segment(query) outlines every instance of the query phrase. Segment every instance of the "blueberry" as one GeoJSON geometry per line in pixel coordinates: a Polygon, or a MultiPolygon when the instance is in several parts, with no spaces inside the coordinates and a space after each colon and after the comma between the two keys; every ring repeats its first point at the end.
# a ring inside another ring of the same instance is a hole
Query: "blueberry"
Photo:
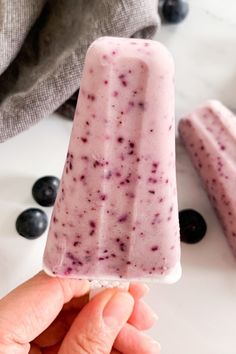
{"type": "Polygon", "coordinates": [[[198,242],[202,240],[205,235],[207,230],[207,226],[205,221],[201,214],[200,215],[197,211],[190,209],[186,209],[179,212],[180,231],[180,235],[181,241],[186,243],[193,244],[198,242]]]}
{"type": "Polygon", "coordinates": [[[28,239],[34,239],[40,236],[44,233],[46,229],[48,224],[48,220],[47,216],[44,211],[35,208],[31,208],[24,211],[19,215],[16,221],[16,229],[19,234],[24,237],[28,239]]]}
{"type": "Polygon", "coordinates": [[[166,0],[164,3],[162,10],[162,15],[166,22],[176,24],[184,20],[187,15],[189,11],[189,6],[187,2],[180,0],[166,0]]]}
{"type": "Polygon", "coordinates": [[[32,190],[32,194],[36,202],[42,206],[53,206],[55,202],[60,182],[60,181],[57,177],[51,176],[46,176],[37,180],[33,186],[32,190]]]}

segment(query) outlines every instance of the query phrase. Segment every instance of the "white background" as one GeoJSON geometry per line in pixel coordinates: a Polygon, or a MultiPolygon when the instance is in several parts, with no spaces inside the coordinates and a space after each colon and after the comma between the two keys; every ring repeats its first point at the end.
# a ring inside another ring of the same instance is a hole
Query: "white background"
{"type": "MultiPolygon", "coordinates": [[[[182,245],[182,255],[183,277],[176,285],[153,285],[147,299],[159,316],[159,322],[151,331],[152,335],[161,342],[164,354],[236,354],[235,340],[236,328],[235,322],[236,314],[236,262],[231,253],[221,229],[198,179],[183,149],[177,141],[177,168],[179,203],[180,209],[190,207],[200,211],[207,221],[208,227],[207,237],[197,245],[182,245]]],[[[18,236],[15,230],[15,219],[23,209],[36,206],[31,196],[31,186],[37,178],[49,174],[60,176],[64,162],[72,123],[55,115],[51,115],[29,130],[10,140],[0,146],[0,297],[40,269],[43,250],[47,233],[35,241],[29,241],[18,236]]],[[[176,111],[177,119],[188,112],[208,98],[218,98],[236,112],[236,4],[234,0],[191,0],[190,5],[190,13],[186,21],[178,26],[163,26],[156,38],[166,44],[173,53],[176,64],[176,111]]],[[[44,208],[50,216],[51,208],[44,208]]]]}

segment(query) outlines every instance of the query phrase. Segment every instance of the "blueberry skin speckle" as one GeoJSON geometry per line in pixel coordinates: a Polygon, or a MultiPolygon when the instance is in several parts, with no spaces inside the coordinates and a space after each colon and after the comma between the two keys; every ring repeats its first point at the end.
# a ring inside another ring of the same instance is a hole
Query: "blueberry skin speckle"
{"type": "Polygon", "coordinates": [[[35,200],[39,205],[48,207],[54,205],[56,198],[60,182],[60,181],[57,177],[53,176],[46,176],[37,180],[33,186],[32,191],[32,195],[35,200]]]}
{"type": "Polygon", "coordinates": [[[28,239],[35,239],[39,237],[46,231],[48,223],[48,219],[46,213],[43,211],[39,209],[34,208],[30,208],[22,212],[18,217],[16,221],[16,229],[19,234],[24,237],[28,239]]]}
{"type": "Polygon", "coordinates": [[[164,3],[162,10],[162,14],[165,21],[172,24],[176,24],[179,23],[184,20],[187,15],[189,11],[189,6],[187,2],[180,0],[166,0],[164,3]]]}
{"type": "Polygon", "coordinates": [[[207,225],[204,219],[201,214],[194,210],[190,209],[186,209],[179,212],[180,234],[181,241],[189,244],[193,244],[197,243],[203,239],[203,238],[206,234],[207,229],[207,225]]]}

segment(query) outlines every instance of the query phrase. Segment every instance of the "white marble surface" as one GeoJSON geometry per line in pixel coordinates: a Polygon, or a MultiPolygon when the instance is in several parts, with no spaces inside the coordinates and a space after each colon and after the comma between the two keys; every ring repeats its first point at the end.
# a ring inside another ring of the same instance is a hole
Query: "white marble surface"
{"type": "MultiPolygon", "coordinates": [[[[232,354],[236,353],[235,344],[236,288],[236,262],[232,255],[208,200],[184,150],[177,141],[177,168],[179,203],[180,209],[190,207],[199,210],[204,216],[208,225],[208,233],[204,240],[196,245],[182,245],[183,278],[177,284],[169,286],[165,285],[153,285],[147,299],[159,316],[159,322],[151,331],[153,336],[160,340],[165,354],[232,354]]],[[[47,234],[34,241],[28,241],[18,236],[15,230],[15,219],[24,208],[36,206],[31,196],[31,186],[37,178],[47,174],[61,175],[72,123],[54,115],[42,121],[35,127],[0,146],[0,297],[41,268],[41,259],[47,234]]],[[[170,48],[174,56],[176,64],[176,113],[177,119],[208,98],[218,98],[236,112],[236,2],[232,0],[191,0],[190,5],[190,15],[180,26],[164,26],[156,37],[170,48]]],[[[45,209],[50,216],[51,209],[45,209]]]]}
{"type": "Polygon", "coordinates": [[[177,117],[187,113],[205,100],[211,98],[216,98],[221,100],[231,109],[236,110],[236,35],[236,1],[232,0],[193,0],[188,2],[190,3],[190,10],[189,15],[185,21],[180,25],[174,26],[163,26],[161,30],[156,37],[164,43],[173,53],[176,65],[176,82],[177,94],[176,99],[177,117]]]}

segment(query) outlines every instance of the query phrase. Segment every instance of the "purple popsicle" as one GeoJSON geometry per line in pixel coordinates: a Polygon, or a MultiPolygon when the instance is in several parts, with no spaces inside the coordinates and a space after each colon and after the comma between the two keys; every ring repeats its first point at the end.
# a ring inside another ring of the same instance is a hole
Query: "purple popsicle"
{"type": "Polygon", "coordinates": [[[79,278],[114,280],[156,280],[172,282],[180,277],[180,248],[175,163],[174,94],[174,67],[172,57],[162,44],[149,40],[104,37],[97,40],[91,45],[87,53],[69,148],[59,191],[55,205],[44,256],[44,268],[49,274],[79,278]]]}

